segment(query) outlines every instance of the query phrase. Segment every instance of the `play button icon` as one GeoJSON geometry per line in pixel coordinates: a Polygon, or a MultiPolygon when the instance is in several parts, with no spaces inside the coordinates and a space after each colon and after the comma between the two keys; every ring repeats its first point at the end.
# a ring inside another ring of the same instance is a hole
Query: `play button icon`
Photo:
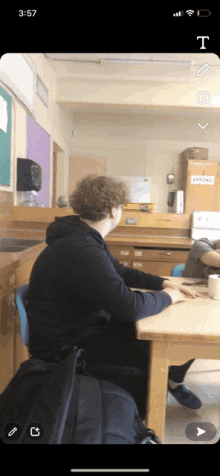
{"type": "Polygon", "coordinates": [[[187,438],[193,441],[209,441],[215,438],[217,431],[215,427],[212,423],[208,422],[196,422],[188,425],[185,431],[187,438]]]}
{"type": "Polygon", "coordinates": [[[205,433],[205,430],[200,429],[202,428],[197,427],[197,436],[199,436],[204,433],[205,433]]]}

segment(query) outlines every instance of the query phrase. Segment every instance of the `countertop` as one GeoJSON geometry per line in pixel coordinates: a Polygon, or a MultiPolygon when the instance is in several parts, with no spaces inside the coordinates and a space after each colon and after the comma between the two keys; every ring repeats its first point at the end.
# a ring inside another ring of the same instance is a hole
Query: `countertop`
{"type": "Polygon", "coordinates": [[[194,242],[195,241],[189,238],[180,237],[162,236],[163,235],[157,236],[138,235],[114,234],[116,235],[111,234],[105,238],[106,245],[113,245],[136,246],[156,247],[161,248],[172,248],[185,249],[190,250],[194,242]]]}
{"type": "Polygon", "coordinates": [[[27,249],[20,253],[15,253],[11,252],[11,253],[0,252],[0,277],[11,272],[20,266],[35,258],[35,256],[37,260],[37,257],[46,246],[46,242],[44,242],[27,249]]]}
{"type": "MultiPolygon", "coordinates": [[[[113,245],[118,246],[122,245],[127,246],[140,246],[164,248],[174,248],[190,250],[194,242],[194,240],[187,238],[174,237],[137,235],[115,234],[111,234],[105,238],[106,245],[113,245]]],[[[0,276],[9,273],[22,264],[31,260],[38,256],[43,249],[47,246],[44,240],[43,242],[30,248],[29,248],[21,253],[8,253],[0,252],[0,276]]],[[[24,230],[22,231],[10,230],[7,234],[8,237],[15,237],[46,240],[45,239],[45,231],[24,230]]]]}

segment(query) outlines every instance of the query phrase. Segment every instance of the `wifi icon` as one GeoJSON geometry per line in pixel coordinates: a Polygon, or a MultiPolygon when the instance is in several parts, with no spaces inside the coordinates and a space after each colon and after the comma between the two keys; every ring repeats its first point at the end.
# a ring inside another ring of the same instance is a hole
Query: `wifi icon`
{"type": "Polygon", "coordinates": [[[193,10],[187,10],[186,13],[190,16],[192,16],[194,12],[193,10]]]}

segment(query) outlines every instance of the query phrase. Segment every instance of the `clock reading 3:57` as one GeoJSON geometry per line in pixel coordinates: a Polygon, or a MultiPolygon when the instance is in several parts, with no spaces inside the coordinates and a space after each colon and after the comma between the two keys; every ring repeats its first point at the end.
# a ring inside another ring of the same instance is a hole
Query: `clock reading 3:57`
{"type": "Polygon", "coordinates": [[[19,10],[19,16],[22,17],[26,17],[24,16],[30,17],[34,17],[36,15],[37,11],[38,10],[29,10],[25,11],[23,10],[19,10]]]}

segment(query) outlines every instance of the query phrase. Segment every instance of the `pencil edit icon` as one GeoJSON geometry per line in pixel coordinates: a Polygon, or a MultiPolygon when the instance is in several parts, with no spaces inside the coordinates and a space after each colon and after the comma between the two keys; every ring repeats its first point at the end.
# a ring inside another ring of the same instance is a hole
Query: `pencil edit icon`
{"type": "Polygon", "coordinates": [[[209,70],[210,66],[207,64],[203,64],[205,65],[202,65],[199,69],[196,74],[197,74],[197,77],[201,77],[202,76],[209,70]]]}
{"type": "Polygon", "coordinates": [[[15,426],[8,434],[8,436],[12,436],[17,430],[17,429],[15,426]]]}
{"type": "Polygon", "coordinates": [[[4,428],[4,438],[7,440],[11,441],[15,441],[19,439],[21,437],[22,433],[22,427],[16,422],[13,422],[6,424],[4,428]]]}

